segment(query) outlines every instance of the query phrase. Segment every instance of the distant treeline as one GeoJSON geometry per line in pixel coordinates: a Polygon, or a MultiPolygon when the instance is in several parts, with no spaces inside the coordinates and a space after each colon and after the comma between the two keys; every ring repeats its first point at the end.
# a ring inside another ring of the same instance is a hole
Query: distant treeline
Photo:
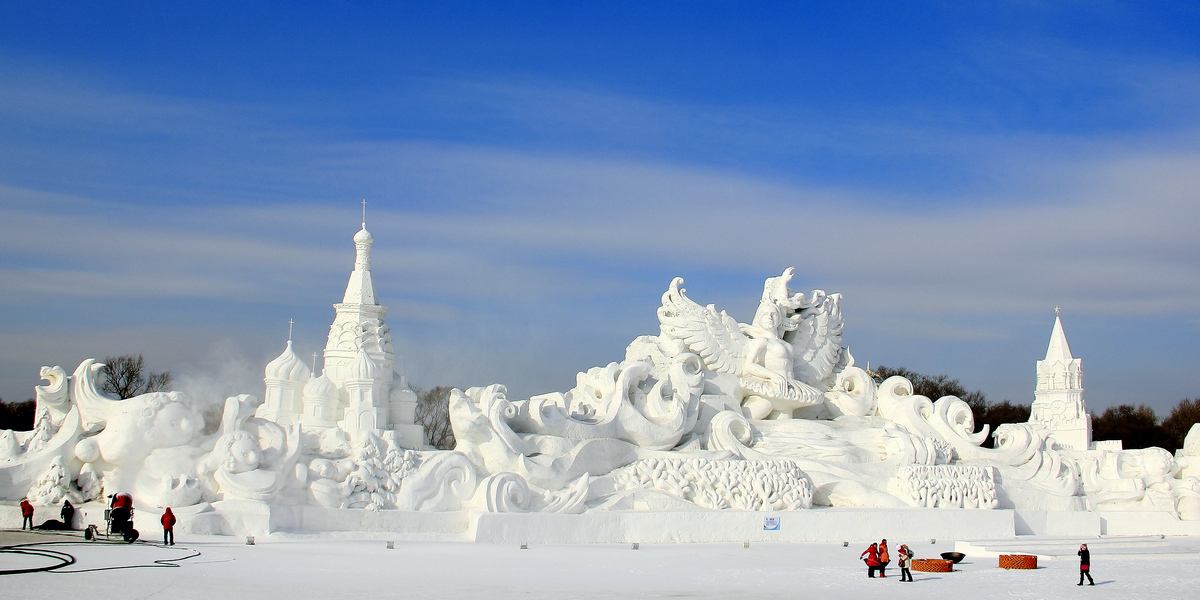
{"type": "Polygon", "coordinates": [[[0,430],[6,430],[27,431],[33,429],[35,413],[35,400],[31,399],[19,402],[5,402],[0,398],[0,430]]]}

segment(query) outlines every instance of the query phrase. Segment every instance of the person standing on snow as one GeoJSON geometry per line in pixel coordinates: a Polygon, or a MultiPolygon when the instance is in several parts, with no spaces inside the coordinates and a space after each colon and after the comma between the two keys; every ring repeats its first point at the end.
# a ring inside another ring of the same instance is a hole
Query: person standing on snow
{"type": "Polygon", "coordinates": [[[164,545],[175,545],[174,540],[173,529],[177,521],[177,520],[170,507],[167,506],[160,520],[164,531],[164,545]]]}
{"type": "Polygon", "coordinates": [[[901,582],[912,582],[913,580],[910,569],[911,561],[913,557],[913,553],[906,545],[902,544],[899,549],[898,561],[898,565],[901,571],[901,582]]]}
{"type": "Polygon", "coordinates": [[[885,570],[890,562],[890,556],[887,544],[887,540],[883,539],[879,546],[879,569],[880,577],[886,578],[885,570]]]}
{"type": "Polygon", "coordinates": [[[880,564],[877,544],[872,543],[869,548],[860,555],[860,560],[865,560],[868,570],[868,578],[875,578],[875,572],[879,567],[880,564]]]}
{"type": "Polygon", "coordinates": [[[20,502],[20,507],[23,519],[22,524],[22,530],[26,529],[26,524],[28,524],[28,529],[33,530],[33,523],[34,507],[28,500],[28,498],[23,498],[20,502]]]}
{"type": "Polygon", "coordinates": [[[75,509],[69,500],[64,500],[63,506],[60,512],[61,521],[65,524],[66,529],[70,530],[74,530],[73,521],[74,521],[75,509]]]}
{"type": "Polygon", "coordinates": [[[1094,581],[1090,573],[1090,552],[1086,544],[1081,544],[1080,549],[1077,553],[1080,558],[1080,574],[1078,586],[1082,586],[1085,575],[1088,580],[1090,585],[1094,585],[1094,581]]]}

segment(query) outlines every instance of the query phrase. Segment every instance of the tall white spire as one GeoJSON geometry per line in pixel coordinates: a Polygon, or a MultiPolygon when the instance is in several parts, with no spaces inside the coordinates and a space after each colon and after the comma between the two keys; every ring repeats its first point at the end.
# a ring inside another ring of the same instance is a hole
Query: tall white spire
{"type": "Polygon", "coordinates": [[[1061,321],[1061,308],[1055,305],[1055,320],[1047,350],[1044,360],[1048,362],[1060,361],[1065,363],[1074,360],[1061,321]]]}
{"type": "Polygon", "coordinates": [[[1040,423],[1049,429],[1050,437],[1063,446],[1077,450],[1087,450],[1091,443],[1091,423],[1083,395],[1083,378],[1082,359],[1073,357],[1062,324],[1060,307],[1055,306],[1055,318],[1045,358],[1036,362],[1037,375],[1034,401],[1031,408],[1030,422],[1040,423]]]}
{"type": "Polygon", "coordinates": [[[370,253],[373,242],[373,236],[365,229],[365,199],[364,202],[362,227],[353,238],[356,249],[356,256],[354,268],[350,275],[343,301],[344,304],[359,304],[372,305],[376,304],[373,282],[370,270],[370,253]]]}
{"type": "Polygon", "coordinates": [[[339,422],[355,443],[359,442],[368,431],[386,429],[393,431],[404,448],[424,448],[423,428],[415,422],[416,395],[397,374],[390,329],[385,322],[386,307],[376,302],[370,268],[370,252],[373,240],[365,225],[366,200],[362,200],[362,227],[354,236],[356,258],[343,301],[334,305],[335,315],[330,327],[324,354],[323,373],[315,382],[328,381],[337,391],[335,398],[325,400],[314,382],[311,422],[318,426],[327,426],[339,422]]]}
{"type": "Polygon", "coordinates": [[[335,384],[340,384],[348,375],[347,370],[362,347],[381,367],[381,378],[389,378],[394,365],[394,358],[390,333],[383,319],[387,308],[377,303],[371,271],[370,253],[373,243],[373,237],[365,227],[365,212],[366,200],[362,202],[363,212],[363,222],[359,231],[353,236],[356,252],[354,267],[350,274],[342,302],[334,305],[335,313],[324,354],[325,372],[335,384]]]}

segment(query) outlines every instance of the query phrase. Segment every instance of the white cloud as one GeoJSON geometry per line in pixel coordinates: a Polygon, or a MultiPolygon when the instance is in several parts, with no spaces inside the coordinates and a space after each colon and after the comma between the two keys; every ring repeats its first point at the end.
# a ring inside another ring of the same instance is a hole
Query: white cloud
{"type": "Polygon", "coordinates": [[[796,285],[845,292],[851,332],[867,347],[875,336],[934,343],[993,342],[1012,336],[1011,324],[1062,304],[1073,313],[1127,318],[1200,313],[1200,249],[1191,230],[1200,218],[1200,158],[1192,131],[1101,136],[953,131],[916,122],[816,123],[767,107],[714,108],[667,105],[602,92],[450,82],[438,93],[471,98],[526,129],[588,131],[593,145],[571,146],[408,139],[373,141],[293,131],[261,142],[256,136],[275,127],[246,108],[43,83],[0,103],[7,115],[43,111],[40,117],[148,132],[193,118],[198,136],[231,135],[218,177],[188,164],[174,188],[70,195],[0,181],[0,303],[6,307],[7,365],[23,373],[84,346],[98,352],[127,329],[96,329],[93,320],[134,298],[157,318],[184,319],[178,327],[140,326],[134,350],[162,354],[171,365],[185,365],[200,355],[192,336],[211,337],[205,323],[247,328],[231,332],[254,355],[276,351],[274,336],[217,312],[248,311],[281,321],[306,306],[318,320],[338,298],[350,267],[358,195],[369,196],[377,285],[398,332],[411,363],[429,374],[428,384],[505,379],[527,393],[570,380],[575,370],[620,357],[622,340],[653,331],[656,298],[673,274],[687,277],[694,297],[748,318],[763,278],[793,264],[802,272],[796,285]],[[979,178],[923,198],[882,183],[844,185],[810,173],[736,167],[661,150],[700,142],[712,157],[726,144],[733,150],[795,143],[807,152],[860,151],[867,155],[948,157],[979,178]],[[13,338],[28,313],[57,320],[54,333],[13,338]],[[95,100],[96,111],[81,115],[53,93],[95,100]],[[638,152],[622,145],[644,133],[653,140],[638,152]],[[192,180],[216,179],[215,188],[192,189],[192,180]]]}

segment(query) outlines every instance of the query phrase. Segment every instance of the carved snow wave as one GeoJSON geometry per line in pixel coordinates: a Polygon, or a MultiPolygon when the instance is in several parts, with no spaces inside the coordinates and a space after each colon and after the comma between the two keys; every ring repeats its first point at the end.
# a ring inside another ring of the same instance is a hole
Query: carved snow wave
{"type": "Polygon", "coordinates": [[[958,460],[984,463],[1000,468],[1003,476],[1024,481],[1035,487],[1060,496],[1075,496],[1081,492],[1079,477],[1063,459],[1061,454],[1046,449],[1046,434],[1026,424],[1007,424],[997,428],[994,449],[979,446],[987,437],[988,428],[986,424],[979,432],[974,431],[974,421],[970,406],[955,396],[945,396],[935,402],[924,396],[914,394],[911,382],[902,377],[894,376],[881,383],[878,390],[878,411],[880,415],[920,435],[935,436],[950,444],[958,460]]]}
{"type": "Polygon", "coordinates": [[[693,429],[697,421],[702,379],[702,365],[697,355],[685,353],[674,358],[664,378],[655,377],[655,365],[647,360],[629,360],[592,369],[578,374],[576,387],[564,394],[556,393],[537,396],[527,401],[515,403],[517,413],[510,417],[512,428],[518,432],[551,435],[571,440],[608,438],[622,440],[646,449],[667,450],[674,447],[685,434],[693,429]]]}
{"type": "Polygon", "coordinates": [[[653,490],[697,505],[704,508],[762,511],[771,510],[802,510],[812,507],[813,484],[795,462],[787,459],[756,461],[734,460],[716,460],[704,458],[651,458],[640,460],[612,472],[611,477],[618,490],[653,490]]]}
{"type": "Polygon", "coordinates": [[[579,374],[577,387],[565,394],[546,395],[526,401],[509,402],[505,386],[497,385],[452,392],[449,405],[458,450],[468,456],[485,473],[513,472],[525,478],[532,485],[558,491],[586,475],[602,475],[637,458],[673,448],[697,423],[702,382],[699,359],[694,355],[681,355],[672,362],[663,378],[655,377],[652,362],[641,360],[629,360],[579,374]]]}
{"type": "Polygon", "coordinates": [[[584,475],[563,490],[554,491],[541,489],[528,483],[525,479],[515,473],[505,472],[489,476],[481,482],[473,500],[474,506],[488,512],[543,512],[573,514],[583,512],[588,495],[588,477],[584,475]]]}

